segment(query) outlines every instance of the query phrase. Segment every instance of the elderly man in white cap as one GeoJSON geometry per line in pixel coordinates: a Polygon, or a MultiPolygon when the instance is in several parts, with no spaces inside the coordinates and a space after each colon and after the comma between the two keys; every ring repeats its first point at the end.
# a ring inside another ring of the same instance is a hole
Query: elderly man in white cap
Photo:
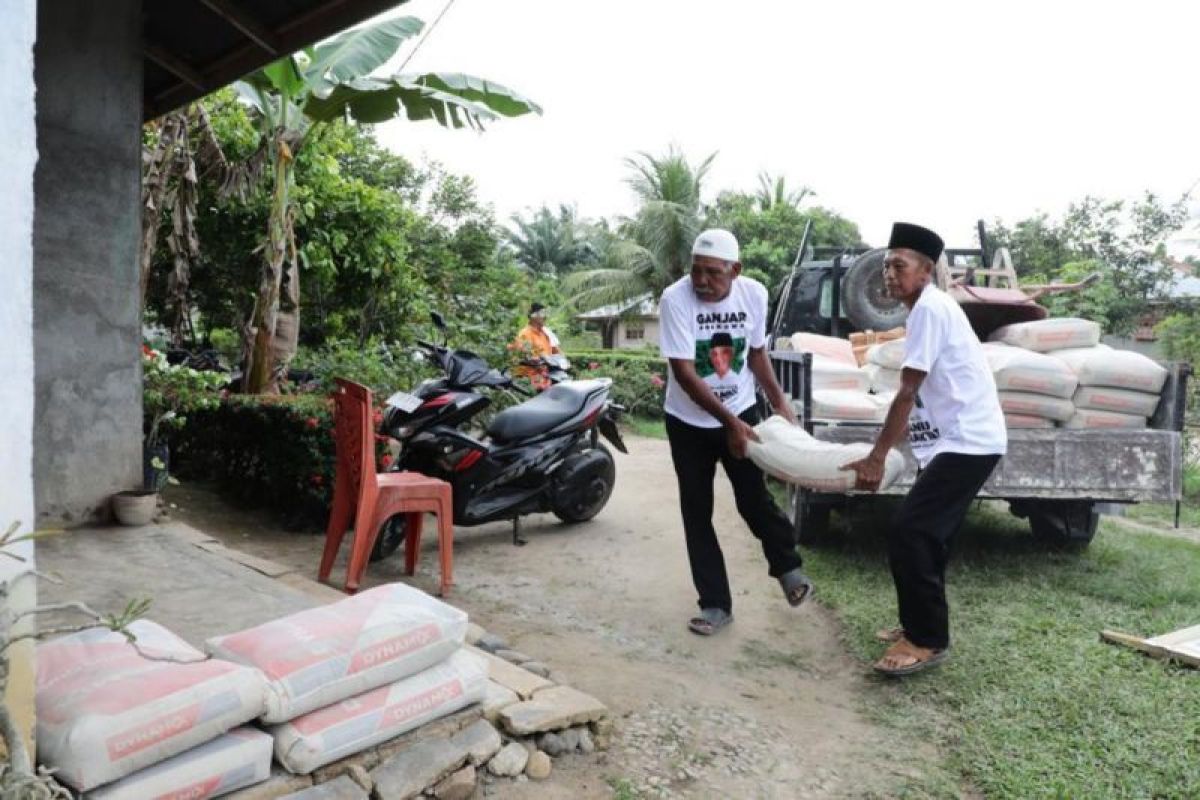
{"type": "Polygon", "coordinates": [[[755,387],[757,382],[776,412],[795,422],[795,416],[775,377],[766,352],[767,289],[757,281],[741,276],[738,242],[729,231],[715,229],[702,232],[694,242],[691,273],[665,289],[660,302],[661,351],[671,364],[665,402],[666,426],[679,487],[681,508],[692,577],[699,596],[700,613],[687,623],[695,634],[710,635],[732,622],[732,599],[723,556],[712,522],[714,477],[717,463],[721,463],[733,487],[738,511],[762,546],[772,576],[779,581],[789,604],[799,606],[811,592],[812,584],[802,572],[789,521],[770,497],[762,472],[745,457],[748,440],[757,439],[752,427],[757,421],[755,387]]]}

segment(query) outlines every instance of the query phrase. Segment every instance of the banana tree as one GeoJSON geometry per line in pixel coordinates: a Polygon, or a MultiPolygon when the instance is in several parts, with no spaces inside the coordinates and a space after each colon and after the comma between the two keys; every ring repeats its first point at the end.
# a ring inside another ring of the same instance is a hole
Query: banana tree
{"type": "Polygon", "coordinates": [[[396,74],[386,78],[371,75],[393,57],[405,41],[421,32],[423,24],[419,19],[403,16],[345,32],[318,46],[278,60],[236,84],[240,96],[257,111],[261,136],[269,159],[272,188],[266,247],[254,307],[243,334],[246,356],[242,390],[249,393],[275,392],[298,343],[300,302],[299,277],[291,201],[296,156],[315,127],[340,118],[363,123],[381,123],[403,115],[411,121],[433,120],[445,127],[482,130],[486,123],[505,117],[541,112],[539,105],[492,81],[455,73],[396,74]]]}

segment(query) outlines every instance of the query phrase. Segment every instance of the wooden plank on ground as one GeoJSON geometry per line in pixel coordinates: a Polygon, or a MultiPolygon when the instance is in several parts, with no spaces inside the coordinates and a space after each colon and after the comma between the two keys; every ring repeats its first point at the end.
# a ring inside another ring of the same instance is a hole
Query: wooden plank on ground
{"type": "Polygon", "coordinates": [[[1103,641],[1135,649],[1160,660],[1173,660],[1200,668],[1200,626],[1195,626],[1148,639],[1117,631],[1107,630],[1101,631],[1100,636],[1103,641]]]}

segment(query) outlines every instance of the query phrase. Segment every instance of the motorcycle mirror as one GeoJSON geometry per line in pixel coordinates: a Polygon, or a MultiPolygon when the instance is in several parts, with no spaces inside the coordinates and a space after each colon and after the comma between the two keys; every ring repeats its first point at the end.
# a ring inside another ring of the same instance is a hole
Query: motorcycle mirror
{"type": "Polygon", "coordinates": [[[411,360],[417,363],[422,363],[426,361],[426,356],[423,351],[416,350],[411,353],[411,360]]]}
{"type": "Polygon", "coordinates": [[[440,330],[445,331],[447,327],[444,317],[437,311],[432,311],[431,316],[432,323],[440,330]]]}

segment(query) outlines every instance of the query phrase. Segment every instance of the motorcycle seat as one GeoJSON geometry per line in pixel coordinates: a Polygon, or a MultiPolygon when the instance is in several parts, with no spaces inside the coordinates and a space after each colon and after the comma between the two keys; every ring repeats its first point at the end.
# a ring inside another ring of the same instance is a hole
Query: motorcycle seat
{"type": "Polygon", "coordinates": [[[504,442],[540,435],[549,431],[580,413],[588,400],[605,383],[597,380],[567,382],[553,386],[540,394],[516,406],[505,410],[496,415],[486,431],[493,440],[504,442]]]}

